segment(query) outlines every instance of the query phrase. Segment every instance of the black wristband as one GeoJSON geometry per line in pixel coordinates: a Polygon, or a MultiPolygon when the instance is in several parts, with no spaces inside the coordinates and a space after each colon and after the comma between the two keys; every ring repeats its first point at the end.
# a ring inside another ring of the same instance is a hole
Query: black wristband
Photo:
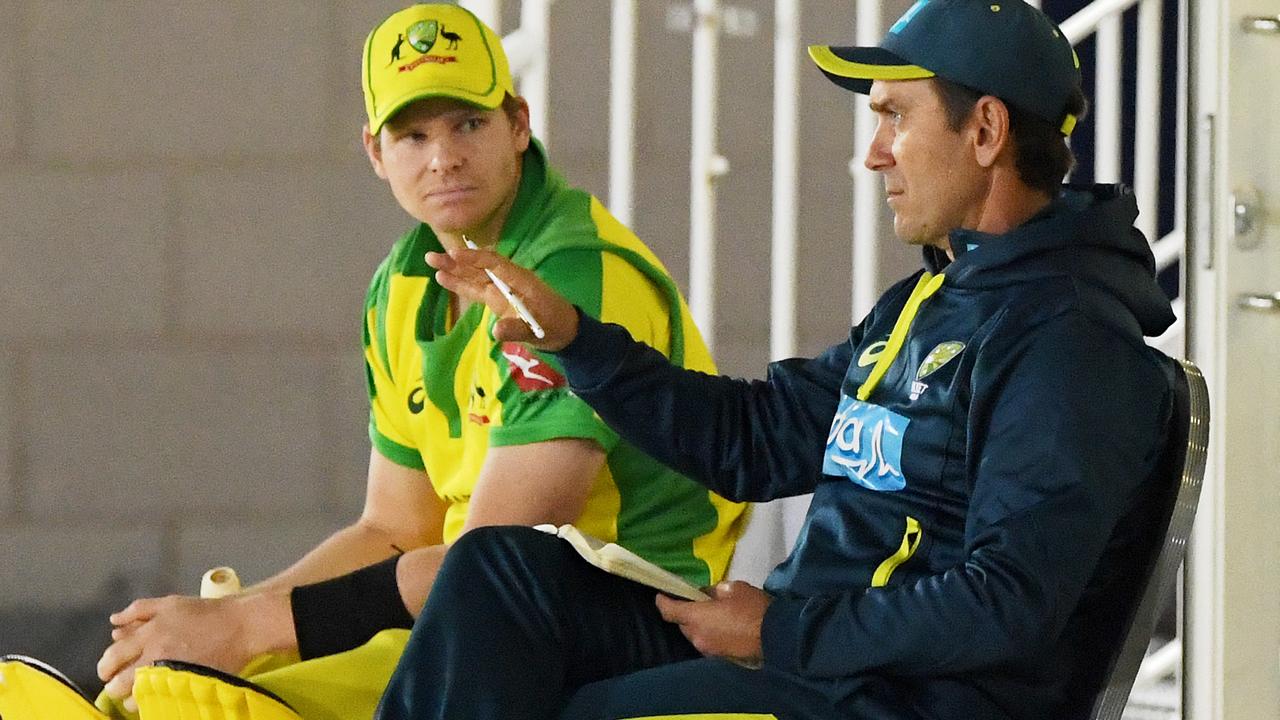
{"type": "Polygon", "coordinates": [[[305,660],[353,649],[365,643],[381,630],[396,628],[412,628],[414,620],[403,604],[396,579],[396,568],[400,555],[340,577],[314,584],[296,587],[291,592],[291,608],[300,657],[305,660]]]}

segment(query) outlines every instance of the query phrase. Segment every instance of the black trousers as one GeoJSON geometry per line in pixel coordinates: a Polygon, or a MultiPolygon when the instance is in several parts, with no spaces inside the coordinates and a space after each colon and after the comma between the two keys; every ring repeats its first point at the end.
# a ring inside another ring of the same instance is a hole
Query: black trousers
{"type": "Polygon", "coordinates": [[[719,659],[702,657],[685,639],[677,627],[662,620],[655,607],[654,590],[600,571],[582,560],[565,541],[527,527],[480,528],[463,535],[449,552],[375,716],[380,720],[553,720],[595,720],[717,713],[795,720],[838,718],[913,718],[895,702],[848,681],[812,681],[769,669],[749,670],[719,659]]]}

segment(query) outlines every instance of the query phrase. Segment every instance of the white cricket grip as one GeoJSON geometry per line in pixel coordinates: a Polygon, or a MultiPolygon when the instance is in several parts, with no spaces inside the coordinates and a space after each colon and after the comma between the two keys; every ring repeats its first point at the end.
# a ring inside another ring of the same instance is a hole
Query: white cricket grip
{"type": "Polygon", "coordinates": [[[200,587],[200,598],[205,599],[216,599],[238,594],[241,590],[241,583],[234,569],[230,567],[222,566],[208,570],[202,577],[200,587]]]}

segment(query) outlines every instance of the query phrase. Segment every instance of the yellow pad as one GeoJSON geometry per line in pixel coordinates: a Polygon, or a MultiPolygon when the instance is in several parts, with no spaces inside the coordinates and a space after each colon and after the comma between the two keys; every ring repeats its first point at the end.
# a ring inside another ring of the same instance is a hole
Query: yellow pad
{"type": "Polygon", "coordinates": [[[37,660],[20,656],[6,656],[0,662],[0,716],[7,720],[103,720],[107,717],[99,711],[75,685],[53,668],[37,660]]]}
{"type": "Polygon", "coordinates": [[[194,666],[182,664],[176,667],[157,665],[137,669],[133,696],[138,705],[141,720],[302,720],[300,716],[281,700],[266,691],[238,678],[211,670],[193,671],[194,666]]]}
{"type": "MultiPolygon", "coordinates": [[[[299,662],[295,656],[265,655],[255,659],[239,674],[257,686],[283,699],[300,715],[308,720],[349,720],[353,718],[371,718],[403,651],[410,634],[409,630],[393,629],[380,632],[366,644],[346,652],[299,662]]],[[[98,704],[111,720],[140,720],[137,714],[126,710],[104,693],[98,697],[98,704]]]]}
{"type": "Polygon", "coordinates": [[[349,720],[353,718],[372,718],[411,633],[405,628],[380,631],[367,643],[352,650],[296,663],[271,670],[244,674],[254,683],[285,699],[307,720],[349,720]]]}

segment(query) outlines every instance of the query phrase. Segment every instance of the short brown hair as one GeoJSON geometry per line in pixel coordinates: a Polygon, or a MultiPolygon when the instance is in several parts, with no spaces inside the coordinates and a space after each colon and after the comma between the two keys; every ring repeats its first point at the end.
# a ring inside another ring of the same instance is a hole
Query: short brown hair
{"type": "Polygon", "coordinates": [[[504,96],[501,106],[502,109],[512,123],[515,123],[518,114],[521,106],[518,98],[509,93],[504,96]]]}
{"type": "MultiPolygon", "coordinates": [[[[1074,165],[1075,158],[1058,126],[1005,101],[1010,117],[1010,131],[1013,139],[1016,169],[1021,180],[1028,186],[1051,196],[1056,194],[1064,177],[1074,165]]],[[[949,127],[957,132],[969,117],[976,103],[985,93],[936,76],[934,86],[946,114],[949,127]]],[[[1087,102],[1082,92],[1077,88],[1070,97],[1065,112],[1081,119],[1087,111],[1087,102]]]]}

